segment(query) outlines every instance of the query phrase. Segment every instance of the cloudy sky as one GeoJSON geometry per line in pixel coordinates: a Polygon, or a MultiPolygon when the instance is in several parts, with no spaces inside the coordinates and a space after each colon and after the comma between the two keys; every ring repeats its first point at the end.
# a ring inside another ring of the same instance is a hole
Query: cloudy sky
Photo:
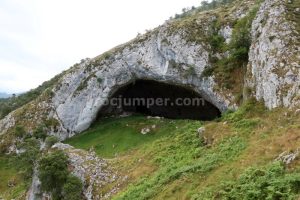
{"type": "Polygon", "coordinates": [[[13,93],[26,91],[36,87],[44,81],[50,79],[55,75],[66,69],[83,58],[89,57],[92,58],[110,49],[135,37],[138,33],[142,33],[147,29],[151,29],[163,23],[167,19],[176,13],[180,13],[183,7],[199,6],[201,0],[107,0],[4,0],[0,0],[0,92],[6,92],[13,93]]]}

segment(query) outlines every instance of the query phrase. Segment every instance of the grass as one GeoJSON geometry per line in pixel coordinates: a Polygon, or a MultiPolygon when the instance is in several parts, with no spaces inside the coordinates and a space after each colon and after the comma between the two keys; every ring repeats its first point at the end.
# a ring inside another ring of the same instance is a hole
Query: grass
{"type": "Polygon", "coordinates": [[[151,142],[166,135],[170,134],[171,130],[176,126],[184,122],[182,120],[154,119],[148,119],[144,116],[139,116],[137,115],[128,117],[115,119],[105,119],[95,124],[87,131],[66,141],[65,142],[75,147],[87,150],[93,148],[99,156],[107,158],[111,158],[119,154],[123,154],[146,143],[151,142]],[[142,134],[141,131],[144,128],[149,128],[150,132],[146,134],[142,134]]]}
{"type": "Polygon", "coordinates": [[[23,181],[22,177],[19,175],[17,169],[14,168],[14,166],[10,164],[8,156],[0,155],[0,199],[16,199],[23,196],[24,197],[27,188],[23,181]],[[13,183],[13,186],[9,186],[9,183],[13,183]]]}
{"type": "Polygon", "coordinates": [[[188,120],[147,119],[143,116],[136,116],[114,119],[110,118],[96,124],[84,134],[67,141],[79,148],[87,149],[94,146],[98,155],[103,155],[109,158],[116,156],[108,161],[110,166],[122,176],[128,176],[127,181],[120,184],[121,192],[112,198],[115,199],[231,199],[241,198],[241,187],[250,189],[262,196],[269,196],[276,195],[276,189],[285,192],[293,188],[291,192],[284,193],[283,199],[294,199],[299,196],[298,184],[299,160],[295,160],[292,164],[281,169],[280,173],[272,173],[273,168],[280,169],[272,164],[276,157],[284,151],[295,151],[300,145],[300,138],[296,136],[300,129],[300,119],[295,115],[293,110],[287,110],[280,108],[269,112],[261,103],[250,100],[241,107],[238,111],[225,113],[222,118],[211,122],[204,122],[188,120]],[[249,168],[253,171],[261,171],[270,175],[261,177],[262,182],[252,179],[248,184],[243,181],[243,177],[256,176],[255,172],[249,174],[249,168]],[[157,130],[145,135],[139,133],[142,128],[156,124],[157,130]],[[206,127],[203,136],[197,135],[197,129],[202,126],[206,127]],[[261,183],[271,185],[264,190],[259,189],[261,183]],[[204,142],[204,138],[210,143],[204,142]],[[98,144],[101,148],[97,149],[98,144]]]}
{"type": "MultiPolygon", "coordinates": [[[[296,133],[300,131],[300,127],[296,125],[300,120],[294,115],[292,110],[287,115],[285,109],[278,109],[273,111],[269,111],[265,109],[262,103],[258,103],[254,101],[250,101],[245,104],[236,112],[226,113],[220,121],[210,122],[206,122],[204,125],[206,129],[204,136],[211,140],[211,145],[205,145],[197,134],[197,128],[201,126],[201,122],[190,121],[186,121],[177,129],[172,131],[172,135],[167,136],[146,144],[131,152],[118,158],[114,163],[116,168],[128,176],[132,176],[128,183],[123,186],[123,191],[116,196],[115,199],[217,199],[226,199],[243,184],[238,177],[246,175],[249,167],[256,169],[267,168],[280,153],[284,151],[294,151],[300,145],[300,141],[296,133]],[[225,193],[228,183],[233,187],[231,193],[225,193]],[[215,198],[221,190],[225,192],[219,198],[215,198]],[[142,166],[148,166],[148,169],[142,169],[142,166]],[[280,117],[284,115],[288,117],[280,117]],[[140,176],[136,176],[137,172],[140,176]]],[[[298,177],[299,168],[297,159],[293,164],[282,170],[284,177],[298,177]]],[[[290,198],[299,195],[297,181],[289,182],[285,179],[287,187],[297,188],[290,193],[290,198]]],[[[277,182],[281,180],[271,175],[266,181],[271,180],[268,184],[277,186],[277,182]]],[[[253,181],[251,188],[257,188],[258,182],[253,181]]],[[[263,191],[261,195],[273,195],[263,191]]]]}
{"type": "MultiPolygon", "coordinates": [[[[284,151],[293,152],[300,146],[299,127],[300,119],[295,110],[280,108],[270,111],[265,108],[263,103],[250,100],[245,103],[236,112],[228,111],[220,118],[210,122],[205,122],[189,120],[176,120],[149,118],[139,115],[120,118],[107,118],[97,122],[87,131],[66,141],[77,148],[86,149],[94,148],[99,156],[106,158],[111,169],[115,171],[122,177],[128,177],[125,181],[115,182],[99,190],[99,194],[104,194],[116,185],[121,191],[112,199],[158,199],[242,199],[247,192],[247,199],[265,199],[265,197],[283,197],[277,199],[298,199],[300,190],[299,158],[286,167],[273,161],[284,151]],[[206,127],[203,135],[198,136],[197,129],[202,126],[206,127]],[[152,131],[144,135],[140,133],[143,128],[148,128],[152,131]]],[[[7,167],[5,159],[0,164],[0,173],[5,174],[0,188],[6,195],[14,193],[23,186],[17,186],[13,191],[4,184],[18,173],[14,170],[7,167]]]]}

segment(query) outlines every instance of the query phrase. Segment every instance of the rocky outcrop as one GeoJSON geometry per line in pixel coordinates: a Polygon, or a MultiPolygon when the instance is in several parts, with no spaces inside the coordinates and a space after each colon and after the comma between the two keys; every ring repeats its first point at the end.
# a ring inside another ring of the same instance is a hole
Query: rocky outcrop
{"type": "MultiPolygon", "coordinates": [[[[288,5],[293,3],[295,1],[275,0],[266,0],[262,5],[252,25],[252,43],[249,55],[248,76],[246,80],[247,84],[252,90],[253,95],[259,100],[263,100],[268,108],[274,108],[279,106],[292,107],[299,104],[300,100],[300,49],[299,44],[300,38],[300,34],[296,29],[297,22],[293,22],[288,20],[287,16],[289,12],[287,8],[288,5]]],[[[300,12],[296,10],[292,12],[300,12]]]]}
{"type": "MultiPolygon", "coordinates": [[[[119,187],[125,180],[126,182],[127,177],[122,177],[112,170],[109,166],[107,161],[96,156],[95,152],[91,151],[87,152],[82,150],[76,149],[71,146],[67,144],[57,143],[51,147],[54,149],[61,150],[65,152],[69,159],[69,169],[71,173],[80,179],[84,185],[83,190],[83,194],[86,200],[93,200],[108,199],[119,191],[119,187]]],[[[31,186],[27,194],[26,200],[42,200],[51,199],[51,195],[43,193],[41,190],[41,183],[38,177],[38,172],[35,168],[31,186]]]]}
{"type": "Polygon", "coordinates": [[[0,135],[6,132],[7,130],[15,125],[15,120],[13,116],[13,113],[11,113],[2,120],[0,120],[0,135]]]}
{"type": "Polygon", "coordinates": [[[299,157],[299,148],[294,152],[288,152],[286,151],[282,153],[274,160],[279,161],[280,161],[286,165],[288,165],[292,163],[294,161],[299,157]]]}
{"type": "Polygon", "coordinates": [[[107,161],[96,156],[95,152],[91,151],[87,152],[82,150],[76,149],[69,145],[61,143],[58,143],[52,146],[53,149],[63,150],[69,158],[71,172],[76,176],[82,180],[84,187],[83,192],[86,199],[89,200],[109,199],[112,195],[119,191],[120,184],[126,180],[126,177],[121,177],[109,167],[107,161]]]}
{"type": "Polygon", "coordinates": [[[59,88],[54,91],[55,95],[53,101],[57,115],[65,128],[72,132],[80,132],[88,128],[96,117],[98,112],[104,104],[106,99],[121,87],[136,80],[141,79],[153,80],[173,84],[179,85],[190,88],[202,95],[208,101],[224,112],[229,106],[233,106],[230,100],[214,90],[215,83],[213,77],[201,78],[202,71],[210,65],[209,60],[209,55],[206,44],[192,44],[187,42],[184,38],[184,32],[168,33],[167,24],[154,31],[150,34],[139,38],[143,42],[135,42],[126,46],[122,50],[115,53],[108,59],[98,61],[98,59],[86,60],[70,73],[64,77],[59,88]]]}

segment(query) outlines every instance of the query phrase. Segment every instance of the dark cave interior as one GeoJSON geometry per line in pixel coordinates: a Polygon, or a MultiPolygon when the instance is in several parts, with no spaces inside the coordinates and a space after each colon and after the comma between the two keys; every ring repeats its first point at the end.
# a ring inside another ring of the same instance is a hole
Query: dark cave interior
{"type": "Polygon", "coordinates": [[[205,121],[214,119],[220,117],[221,113],[217,107],[204,99],[197,93],[190,89],[175,85],[149,80],[138,80],[118,89],[110,98],[107,105],[105,106],[99,111],[98,118],[105,117],[103,116],[118,115],[124,113],[138,113],[151,116],[158,116],[173,119],[186,119],[201,120],[205,121]]]}

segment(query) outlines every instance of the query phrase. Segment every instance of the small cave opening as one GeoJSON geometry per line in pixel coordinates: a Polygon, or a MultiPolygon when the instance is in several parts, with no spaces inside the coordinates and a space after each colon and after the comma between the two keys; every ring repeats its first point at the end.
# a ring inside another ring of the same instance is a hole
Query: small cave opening
{"type": "Polygon", "coordinates": [[[106,104],[99,112],[98,117],[99,118],[115,115],[120,115],[126,113],[137,113],[152,116],[156,116],[174,119],[186,119],[201,120],[205,121],[212,120],[221,116],[221,113],[219,109],[211,103],[206,100],[198,93],[190,89],[181,86],[150,80],[136,80],[136,81],[121,87],[111,95],[106,104]]]}

